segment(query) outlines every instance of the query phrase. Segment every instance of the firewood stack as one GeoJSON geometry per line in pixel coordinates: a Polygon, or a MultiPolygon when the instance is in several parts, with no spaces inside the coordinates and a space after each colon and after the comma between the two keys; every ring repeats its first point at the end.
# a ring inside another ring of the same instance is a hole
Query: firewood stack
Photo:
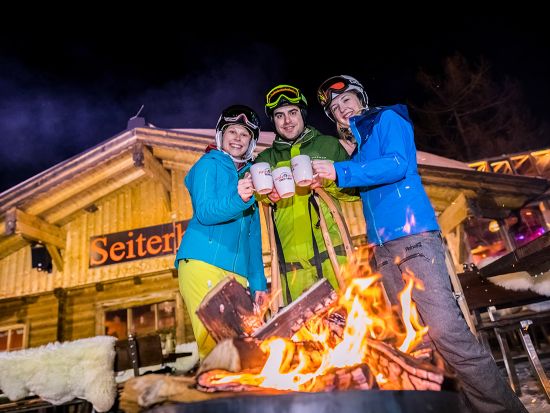
{"type": "MultiPolygon", "coordinates": [[[[333,369],[319,377],[303,389],[309,391],[323,391],[380,388],[386,390],[440,390],[445,377],[443,369],[425,360],[420,360],[399,351],[393,347],[383,342],[367,339],[367,362],[356,365],[338,369],[333,369]],[[378,373],[386,378],[382,384],[376,384],[374,378],[378,373]]],[[[223,342],[204,360],[205,367],[201,367],[197,378],[198,388],[206,392],[223,391],[257,391],[259,387],[251,385],[244,385],[238,382],[232,382],[220,384],[214,383],[215,379],[235,373],[258,373],[265,362],[265,357],[259,358],[255,356],[260,353],[258,340],[249,340],[246,345],[241,344],[243,339],[234,338],[223,342]],[[234,367],[246,365],[246,368],[234,367]]],[[[302,342],[296,343],[296,347],[305,347],[310,358],[315,359],[321,357],[316,352],[315,343],[302,342]]],[[[288,367],[295,367],[299,361],[296,355],[288,367]]]]}

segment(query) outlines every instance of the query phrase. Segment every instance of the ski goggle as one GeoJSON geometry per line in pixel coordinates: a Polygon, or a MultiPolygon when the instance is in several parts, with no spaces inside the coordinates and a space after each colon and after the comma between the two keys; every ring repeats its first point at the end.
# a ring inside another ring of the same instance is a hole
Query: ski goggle
{"type": "Polygon", "coordinates": [[[288,85],[278,85],[268,92],[266,96],[266,107],[271,109],[278,106],[280,102],[283,98],[287,101],[292,104],[298,104],[301,102],[308,104],[305,98],[300,92],[298,88],[288,85]]]}
{"type": "Polygon", "coordinates": [[[326,81],[319,87],[317,96],[319,101],[322,106],[326,106],[332,99],[332,93],[340,94],[345,92],[349,88],[349,83],[342,78],[338,77],[338,79],[331,78],[326,81]]]}
{"type": "Polygon", "coordinates": [[[242,112],[237,112],[233,113],[229,112],[230,113],[224,113],[223,120],[227,123],[235,123],[247,125],[249,127],[253,130],[259,129],[259,124],[258,120],[255,116],[251,114],[252,121],[248,119],[247,115],[242,112]]]}

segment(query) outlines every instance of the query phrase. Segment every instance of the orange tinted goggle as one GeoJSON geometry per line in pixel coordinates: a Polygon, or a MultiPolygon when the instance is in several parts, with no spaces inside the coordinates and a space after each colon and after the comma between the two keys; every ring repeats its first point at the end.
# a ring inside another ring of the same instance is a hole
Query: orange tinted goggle
{"type": "Polygon", "coordinates": [[[330,102],[331,100],[332,93],[336,93],[339,94],[346,90],[348,85],[342,81],[335,82],[332,80],[334,83],[324,84],[319,88],[318,93],[318,98],[320,103],[324,106],[330,102]]]}

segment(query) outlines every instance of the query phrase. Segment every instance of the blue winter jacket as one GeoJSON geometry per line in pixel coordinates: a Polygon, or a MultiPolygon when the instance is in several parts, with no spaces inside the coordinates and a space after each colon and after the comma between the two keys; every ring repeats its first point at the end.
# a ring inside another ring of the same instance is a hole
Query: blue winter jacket
{"type": "Polygon", "coordinates": [[[176,256],[176,269],[180,260],[185,258],[199,260],[246,277],[252,294],[256,291],[263,291],[268,288],[264,272],[262,257],[261,232],[258,206],[253,196],[246,204],[237,193],[238,178],[251,166],[247,165],[238,172],[231,158],[226,154],[217,150],[212,150],[200,158],[198,162],[192,167],[185,179],[185,183],[190,193],[194,213],[184,234],[176,256]]]}
{"type": "Polygon", "coordinates": [[[350,119],[350,128],[359,144],[350,161],[338,162],[334,164],[337,175],[338,187],[359,187],[363,205],[363,210],[367,226],[368,243],[381,245],[386,242],[408,235],[439,229],[433,208],[424,190],[417,170],[416,151],[413,130],[406,106],[402,105],[396,105],[380,108],[374,108],[350,119]]]}

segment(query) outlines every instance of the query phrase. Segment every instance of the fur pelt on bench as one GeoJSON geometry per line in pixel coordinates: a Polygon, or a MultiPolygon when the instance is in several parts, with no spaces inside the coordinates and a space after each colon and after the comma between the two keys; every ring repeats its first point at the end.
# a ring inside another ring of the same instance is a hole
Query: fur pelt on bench
{"type": "Polygon", "coordinates": [[[101,412],[108,411],[113,405],[116,394],[116,386],[113,369],[115,354],[114,346],[115,338],[108,336],[99,336],[90,338],[61,343],[51,343],[41,347],[11,352],[0,353],[0,388],[10,400],[17,400],[33,394],[55,405],[61,404],[76,398],[81,398],[91,402],[95,410],[101,412]]]}
{"type": "Polygon", "coordinates": [[[547,296],[550,301],[550,272],[543,273],[536,276],[532,276],[523,270],[522,272],[506,274],[493,277],[488,277],[489,281],[504,288],[517,291],[526,290],[530,290],[540,295],[547,296]]]}

